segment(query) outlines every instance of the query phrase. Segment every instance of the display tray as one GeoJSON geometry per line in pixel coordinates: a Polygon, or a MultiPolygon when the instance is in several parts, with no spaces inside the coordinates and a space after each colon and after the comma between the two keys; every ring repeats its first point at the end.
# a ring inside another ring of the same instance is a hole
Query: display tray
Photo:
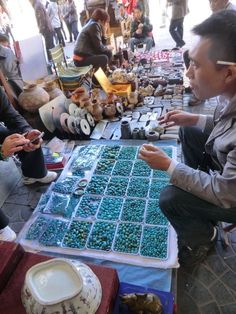
{"type": "Polygon", "coordinates": [[[152,293],[158,296],[159,297],[163,307],[163,314],[173,314],[174,310],[174,299],[172,294],[168,292],[165,292],[154,289],[138,286],[126,283],[120,283],[120,286],[117,298],[114,309],[113,314],[131,314],[126,305],[122,304],[120,300],[120,296],[126,294],[130,294],[137,293],[139,294],[152,293]]]}
{"type": "MultiPolygon", "coordinates": [[[[52,184],[46,193],[41,198],[31,218],[25,225],[19,237],[21,244],[28,250],[50,251],[65,254],[86,256],[105,259],[118,262],[123,262],[141,266],[165,268],[178,266],[177,259],[177,253],[176,234],[159,208],[158,201],[161,189],[165,187],[169,181],[168,175],[162,171],[152,170],[144,161],[137,159],[139,146],[107,145],[89,145],[76,148],[71,159],[56,182],[52,184]]],[[[176,158],[176,148],[171,146],[161,147],[171,158],[176,158]]]]}

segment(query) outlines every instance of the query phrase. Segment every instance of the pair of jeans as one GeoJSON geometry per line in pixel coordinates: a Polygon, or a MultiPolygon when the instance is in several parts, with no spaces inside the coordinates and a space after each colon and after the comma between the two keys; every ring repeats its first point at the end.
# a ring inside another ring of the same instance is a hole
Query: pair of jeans
{"type": "MultiPolygon", "coordinates": [[[[159,201],[160,208],[175,229],[179,239],[187,245],[191,247],[196,247],[203,244],[209,244],[211,237],[212,239],[214,226],[219,221],[234,223],[236,222],[236,208],[222,208],[199,198],[190,193],[185,191],[180,188],[173,185],[169,185],[162,190],[159,201]]],[[[216,167],[211,158],[203,158],[204,147],[209,134],[205,134],[198,127],[180,127],[180,137],[185,163],[196,170],[200,166],[207,169],[215,169],[216,167]]]]}
{"type": "Polygon", "coordinates": [[[44,38],[45,42],[46,49],[47,53],[48,60],[52,60],[51,59],[50,49],[54,48],[53,34],[54,33],[49,31],[47,32],[43,34],[42,34],[44,38]]]}
{"type": "Polygon", "coordinates": [[[105,51],[103,54],[98,55],[94,55],[86,57],[81,61],[78,61],[74,60],[74,62],[75,66],[79,67],[91,65],[95,68],[95,70],[99,68],[100,67],[104,69],[106,68],[106,67],[109,63],[112,57],[112,52],[108,50],[109,51],[105,51]]]}
{"type": "Polygon", "coordinates": [[[178,47],[182,47],[185,43],[183,39],[183,26],[184,18],[179,18],[181,19],[172,19],[169,27],[169,31],[173,39],[176,43],[177,48],[178,47]]]}
{"type": "Polygon", "coordinates": [[[64,38],[62,34],[62,30],[60,26],[59,28],[54,28],[56,34],[58,39],[59,43],[60,44],[64,47],[65,47],[65,43],[64,38]]]}
{"type": "Polygon", "coordinates": [[[150,51],[153,45],[153,39],[152,37],[138,38],[132,37],[130,40],[130,44],[131,52],[132,50],[134,53],[134,49],[136,45],[141,44],[146,44],[146,48],[145,51],[150,51]]]}
{"type": "Polygon", "coordinates": [[[73,35],[75,42],[79,33],[78,30],[78,21],[73,21],[75,22],[70,23],[71,27],[71,31],[73,35]]]}

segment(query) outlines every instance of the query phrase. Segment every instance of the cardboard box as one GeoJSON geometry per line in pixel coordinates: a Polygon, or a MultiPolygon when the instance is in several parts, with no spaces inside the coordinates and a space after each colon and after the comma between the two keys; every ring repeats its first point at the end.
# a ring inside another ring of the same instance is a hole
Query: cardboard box
{"type": "Polygon", "coordinates": [[[102,69],[103,68],[99,68],[94,74],[99,83],[107,94],[112,93],[118,96],[128,97],[131,91],[131,84],[113,84],[111,83],[102,69]]]}

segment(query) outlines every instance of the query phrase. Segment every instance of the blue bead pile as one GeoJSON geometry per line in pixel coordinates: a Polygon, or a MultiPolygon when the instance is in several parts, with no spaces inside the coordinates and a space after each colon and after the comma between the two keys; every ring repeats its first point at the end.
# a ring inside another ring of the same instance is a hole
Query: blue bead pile
{"type": "Polygon", "coordinates": [[[158,199],[159,199],[161,190],[169,183],[166,181],[162,181],[157,179],[153,179],[151,182],[151,185],[149,193],[149,198],[158,199]]]}
{"type": "Polygon", "coordinates": [[[118,159],[129,160],[134,160],[137,154],[138,148],[134,146],[133,147],[131,146],[123,146],[120,151],[119,156],[118,154],[118,159]]]}
{"type": "Polygon", "coordinates": [[[146,201],[141,199],[133,199],[129,198],[131,199],[126,199],[124,204],[121,219],[122,221],[135,222],[142,222],[144,219],[144,213],[145,209],[146,201]]]}
{"type": "Polygon", "coordinates": [[[39,240],[39,243],[46,246],[60,246],[66,232],[68,228],[68,222],[67,222],[60,220],[52,219],[49,223],[46,230],[42,235],[39,240]]]}
{"type": "Polygon", "coordinates": [[[108,177],[102,176],[93,176],[90,182],[87,187],[86,193],[93,194],[104,194],[107,185],[108,179],[108,177]]]}
{"type": "Polygon", "coordinates": [[[109,220],[114,221],[119,219],[120,212],[122,207],[123,199],[121,198],[105,197],[107,198],[103,198],[97,217],[98,219],[109,220]]]}
{"type": "Polygon", "coordinates": [[[46,208],[45,208],[44,212],[53,214],[60,215],[64,217],[69,216],[67,212],[67,207],[69,203],[70,199],[69,195],[60,194],[52,192],[51,196],[46,208]]]}
{"type": "Polygon", "coordinates": [[[128,189],[127,195],[131,197],[135,197],[146,198],[148,194],[149,188],[149,179],[145,178],[139,179],[141,178],[131,178],[128,189]]]}
{"type": "Polygon", "coordinates": [[[133,165],[134,164],[130,161],[122,160],[118,160],[120,161],[117,161],[113,170],[112,175],[117,176],[129,176],[131,172],[133,165]]]}
{"type": "Polygon", "coordinates": [[[102,175],[110,175],[112,171],[113,167],[115,163],[115,160],[103,159],[101,159],[97,164],[97,166],[95,170],[95,174],[102,175]]]}
{"type": "Polygon", "coordinates": [[[43,217],[38,217],[30,227],[27,233],[25,238],[28,240],[38,240],[43,232],[45,231],[50,220],[43,217]]]}
{"type": "Polygon", "coordinates": [[[73,248],[84,249],[86,243],[92,224],[91,222],[79,221],[81,222],[73,220],[71,224],[69,229],[66,233],[63,242],[63,246],[73,248]]]}
{"type": "Polygon", "coordinates": [[[170,179],[168,178],[170,178],[168,173],[165,171],[157,170],[153,170],[153,172],[152,176],[155,178],[163,179],[168,180],[170,179]]]}
{"type": "Polygon", "coordinates": [[[133,254],[137,254],[139,250],[140,242],[141,235],[142,229],[141,225],[134,224],[128,223],[123,223],[119,224],[117,233],[114,245],[114,251],[122,252],[127,253],[133,254]]]}
{"type": "Polygon", "coordinates": [[[158,200],[149,200],[148,203],[146,213],[146,217],[145,221],[147,224],[160,225],[166,225],[168,224],[168,220],[167,219],[162,213],[159,207],[159,203],[158,200]]]}
{"type": "Polygon", "coordinates": [[[90,196],[84,195],[81,200],[78,208],[76,214],[77,217],[86,218],[93,217],[95,216],[101,200],[101,198],[93,196],[90,196]]]}
{"type": "Polygon", "coordinates": [[[119,145],[116,145],[112,146],[105,146],[102,153],[101,158],[106,159],[116,159],[118,156],[120,150],[120,146],[119,145]]]}
{"type": "Polygon", "coordinates": [[[151,169],[147,164],[147,163],[142,160],[135,160],[134,165],[132,172],[133,177],[134,176],[149,177],[151,174],[151,169]]]}
{"type": "Polygon", "coordinates": [[[128,184],[128,178],[120,177],[112,177],[108,185],[106,193],[107,195],[116,196],[125,196],[128,184]]]}
{"type": "Polygon", "coordinates": [[[162,259],[166,259],[167,257],[167,252],[168,232],[168,228],[162,227],[146,227],[148,226],[144,227],[143,235],[142,239],[140,252],[142,256],[151,257],[162,259]]]}
{"type": "Polygon", "coordinates": [[[63,180],[56,183],[55,184],[53,188],[53,191],[60,193],[67,194],[71,194],[74,189],[79,182],[80,178],[80,177],[69,176],[63,179],[63,180]]]}
{"type": "Polygon", "coordinates": [[[96,222],[93,226],[93,228],[88,241],[87,247],[91,249],[94,249],[106,251],[110,251],[113,241],[115,233],[116,228],[116,224],[115,223],[101,222],[96,222]]]}

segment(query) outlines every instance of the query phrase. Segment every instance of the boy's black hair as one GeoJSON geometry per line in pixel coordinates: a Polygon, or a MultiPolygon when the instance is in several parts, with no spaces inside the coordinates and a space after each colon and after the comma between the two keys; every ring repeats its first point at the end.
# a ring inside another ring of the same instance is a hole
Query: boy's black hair
{"type": "Polygon", "coordinates": [[[236,62],[236,11],[232,10],[224,10],[213,14],[203,22],[193,28],[192,31],[194,34],[204,38],[210,39],[212,43],[209,53],[209,57],[214,63],[218,60],[226,61],[231,62],[236,62]]]}

